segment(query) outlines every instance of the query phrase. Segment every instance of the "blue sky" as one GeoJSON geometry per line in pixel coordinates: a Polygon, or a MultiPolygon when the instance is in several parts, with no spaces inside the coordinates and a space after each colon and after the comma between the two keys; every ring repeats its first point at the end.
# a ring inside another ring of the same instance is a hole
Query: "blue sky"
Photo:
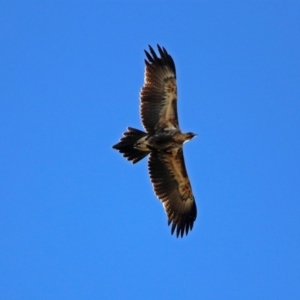
{"type": "Polygon", "coordinates": [[[0,150],[0,283],[1,299],[272,299],[300,299],[300,226],[299,221],[300,201],[300,3],[296,1],[253,1],[233,2],[209,1],[186,4],[167,1],[156,2],[44,1],[2,1],[0,5],[0,65],[1,69],[0,150]],[[158,43],[165,47],[174,58],[177,70],[179,99],[178,106],[181,130],[197,132],[198,136],[184,146],[185,159],[198,208],[198,217],[191,233],[182,239],[171,236],[164,210],[154,194],[148,176],[146,159],[133,166],[111,149],[127,126],[142,128],[139,117],[139,94],[144,74],[144,48],[158,43]]]}

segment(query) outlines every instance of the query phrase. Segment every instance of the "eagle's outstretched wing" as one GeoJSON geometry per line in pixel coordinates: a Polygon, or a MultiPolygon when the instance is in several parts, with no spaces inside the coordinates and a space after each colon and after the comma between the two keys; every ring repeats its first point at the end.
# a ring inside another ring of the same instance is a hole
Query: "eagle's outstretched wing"
{"type": "Polygon", "coordinates": [[[186,171],[182,148],[175,148],[167,152],[157,151],[151,152],[148,164],[149,174],[156,194],[163,204],[168,217],[168,224],[173,224],[171,229],[172,235],[176,230],[176,235],[181,237],[193,228],[193,224],[197,215],[196,205],[188,176],[186,171]]]}
{"type": "Polygon", "coordinates": [[[147,132],[151,134],[155,133],[163,129],[171,129],[179,128],[177,110],[177,94],[176,73],[174,61],[165,49],[157,45],[160,56],[159,58],[151,46],[149,46],[150,52],[145,51],[146,56],[145,63],[146,64],[144,82],[140,95],[140,112],[143,125],[147,132]]]}

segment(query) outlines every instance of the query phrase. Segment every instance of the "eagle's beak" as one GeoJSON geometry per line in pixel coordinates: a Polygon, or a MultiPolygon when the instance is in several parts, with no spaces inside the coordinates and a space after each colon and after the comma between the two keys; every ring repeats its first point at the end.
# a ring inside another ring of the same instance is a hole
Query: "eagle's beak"
{"type": "Polygon", "coordinates": [[[196,135],[197,136],[198,135],[194,133],[190,133],[189,136],[189,140],[193,139],[196,135]]]}

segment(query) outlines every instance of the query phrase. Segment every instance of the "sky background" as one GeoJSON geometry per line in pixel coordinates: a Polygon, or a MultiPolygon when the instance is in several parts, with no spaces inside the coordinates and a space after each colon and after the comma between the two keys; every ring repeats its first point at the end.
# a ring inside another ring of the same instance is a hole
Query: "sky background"
{"type": "Polygon", "coordinates": [[[300,41],[300,1],[210,1],[183,3],[172,1],[151,2],[147,1],[122,2],[108,1],[0,1],[0,199],[0,299],[293,299],[300,299],[300,41]],[[197,137],[184,146],[186,164],[198,208],[198,217],[190,234],[182,239],[171,236],[164,210],[154,194],[148,176],[146,159],[133,166],[111,148],[119,139],[127,126],[142,128],[139,117],[139,94],[144,74],[144,48],[158,43],[165,47],[175,60],[179,94],[178,107],[181,130],[199,133],[197,137]]]}

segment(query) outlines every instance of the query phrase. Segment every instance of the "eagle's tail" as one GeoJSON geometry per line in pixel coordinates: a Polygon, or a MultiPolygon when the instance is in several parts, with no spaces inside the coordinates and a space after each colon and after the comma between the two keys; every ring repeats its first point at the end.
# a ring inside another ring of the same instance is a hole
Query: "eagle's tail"
{"type": "Polygon", "coordinates": [[[134,146],[137,142],[140,139],[148,135],[144,132],[134,128],[128,127],[128,131],[124,133],[122,139],[121,137],[120,142],[114,145],[113,148],[119,151],[128,160],[133,162],[131,163],[136,163],[142,159],[150,153],[147,151],[142,151],[134,148],[134,146]]]}

